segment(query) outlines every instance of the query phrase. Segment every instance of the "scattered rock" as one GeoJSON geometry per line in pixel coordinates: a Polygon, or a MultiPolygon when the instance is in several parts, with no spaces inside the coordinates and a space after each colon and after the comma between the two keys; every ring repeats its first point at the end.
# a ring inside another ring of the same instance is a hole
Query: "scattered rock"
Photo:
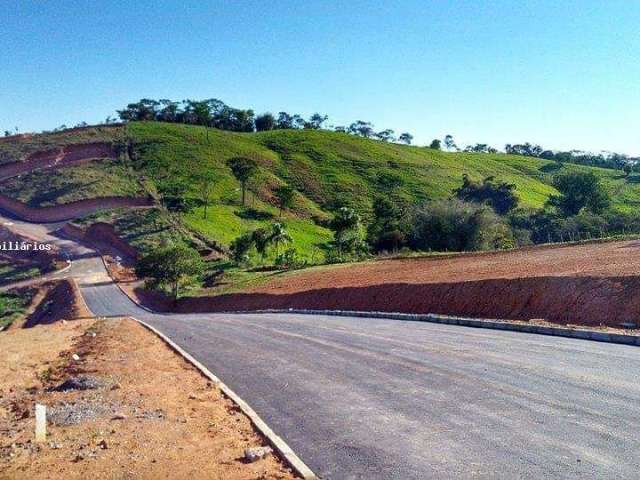
{"type": "Polygon", "coordinates": [[[100,401],[83,401],[75,403],[66,403],[52,407],[48,411],[48,419],[51,424],[62,426],[74,425],[86,421],[94,420],[102,416],[110,414],[115,410],[113,406],[104,403],[100,401]]]}
{"type": "Polygon", "coordinates": [[[75,361],[80,361],[80,357],[76,354],[75,353],[72,355],[72,359],[75,361]]]}
{"type": "Polygon", "coordinates": [[[117,390],[121,388],[121,387],[120,383],[116,383],[111,386],[111,390],[117,390]]]}
{"type": "Polygon", "coordinates": [[[271,447],[266,446],[264,447],[252,447],[245,449],[245,459],[250,463],[255,462],[271,454],[273,451],[271,447]]]}
{"type": "Polygon", "coordinates": [[[87,375],[80,375],[82,376],[73,377],[68,379],[53,390],[60,392],[64,392],[78,390],[87,390],[96,389],[100,388],[104,386],[104,382],[96,377],[91,376],[87,375]]]}
{"type": "Polygon", "coordinates": [[[61,449],[62,447],[62,445],[53,441],[49,442],[50,449],[61,449]]]}
{"type": "Polygon", "coordinates": [[[161,420],[165,418],[167,416],[166,415],[162,409],[157,409],[152,411],[146,410],[136,414],[135,416],[136,418],[147,419],[157,419],[161,420]]]}
{"type": "Polygon", "coordinates": [[[127,415],[126,415],[122,413],[117,413],[110,419],[115,420],[124,420],[128,418],[127,415]]]}
{"type": "Polygon", "coordinates": [[[97,445],[102,449],[106,449],[108,448],[108,444],[107,444],[106,440],[102,439],[97,445]]]}

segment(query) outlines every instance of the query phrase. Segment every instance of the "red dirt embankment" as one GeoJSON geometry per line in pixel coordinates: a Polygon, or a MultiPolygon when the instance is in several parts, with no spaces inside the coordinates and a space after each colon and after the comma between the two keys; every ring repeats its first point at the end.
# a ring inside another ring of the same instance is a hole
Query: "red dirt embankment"
{"type": "Polygon", "coordinates": [[[66,236],[80,242],[85,243],[99,251],[104,255],[119,256],[126,260],[133,262],[138,258],[138,251],[121,238],[117,234],[112,225],[102,222],[97,222],[90,225],[87,229],[83,229],[76,225],[67,223],[63,226],[62,231],[66,236]]]}
{"type": "Polygon", "coordinates": [[[153,199],[149,198],[129,197],[105,197],[75,201],[60,205],[38,208],[32,208],[21,202],[0,194],[0,209],[7,211],[12,215],[29,222],[42,223],[50,223],[69,220],[91,214],[100,210],[127,207],[150,207],[154,205],[153,199]]]}
{"type": "Polygon", "coordinates": [[[115,158],[116,156],[112,145],[108,143],[90,143],[88,144],[78,144],[49,150],[32,154],[23,161],[14,162],[0,166],[0,179],[5,179],[38,169],[51,168],[58,168],[89,163],[93,160],[101,158],[115,158]]]}
{"type": "Polygon", "coordinates": [[[15,290],[19,294],[27,295],[31,290],[33,297],[29,309],[23,321],[13,323],[10,328],[30,328],[37,325],[50,324],[63,320],[73,320],[92,317],[83,300],[77,284],[72,280],[64,279],[44,283],[35,287],[27,287],[15,290]]]}
{"type": "Polygon", "coordinates": [[[558,323],[618,326],[623,322],[637,322],[640,312],[640,241],[617,242],[536,248],[507,252],[378,261],[359,264],[317,268],[274,277],[269,282],[246,293],[183,299],[178,308],[183,312],[191,312],[278,308],[302,308],[434,313],[480,317],[525,320],[539,318],[558,323]]]}

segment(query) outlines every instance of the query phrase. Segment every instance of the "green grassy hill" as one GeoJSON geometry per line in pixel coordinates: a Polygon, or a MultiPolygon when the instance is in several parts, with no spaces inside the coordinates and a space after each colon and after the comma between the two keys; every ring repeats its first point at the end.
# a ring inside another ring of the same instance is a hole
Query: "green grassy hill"
{"type": "MultiPolygon", "coordinates": [[[[565,164],[558,168],[553,162],[532,158],[499,154],[447,153],[426,148],[385,143],[334,132],[310,130],[285,130],[257,133],[236,133],[187,125],[152,122],[135,122],[123,127],[97,128],[63,132],[0,143],[0,158],[16,160],[43,146],[93,141],[129,141],[132,146],[132,158],[125,163],[111,162],[74,167],[66,173],[34,173],[0,184],[0,191],[33,205],[47,205],[96,196],[140,193],[141,184],[151,191],[155,180],[168,177],[183,177],[193,186],[193,197],[197,196],[196,184],[204,171],[215,172],[216,178],[213,203],[205,220],[201,206],[182,216],[182,223],[189,228],[225,246],[242,232],[272,223],[278,214],[272,195],[273,188],[286,182],[298,190],[295,206],[283,219],[291,233],[296,247],[308,257],[320,260],[323,246],[332,236],[322,225],[336,207],[345,202],[356,208],[366,217],[369,213],[373,196],[385,191],[390,183],[398,184],[396,192],[411,202],[448,197],[461,183],[463,173],[477,180],[490,176],[515,184],[523,207],[540,208],[554,191],[550,181],[555,174],[568,171],[593,170],[611,192],[616,210],[631,211],[640,204],[640,188],[638,176],[627,178],[619,171],[565,164]],[[260,214],[240,208],[239,185],[224,162],[236,155],[252,157],[260,164],[260,172],[250,185],[249,205],[260,214]]],[[[113,214],[102,216],[115,221],[113,214]]],[[[120,224],[129,224],[120,217],[120,224]]]]}

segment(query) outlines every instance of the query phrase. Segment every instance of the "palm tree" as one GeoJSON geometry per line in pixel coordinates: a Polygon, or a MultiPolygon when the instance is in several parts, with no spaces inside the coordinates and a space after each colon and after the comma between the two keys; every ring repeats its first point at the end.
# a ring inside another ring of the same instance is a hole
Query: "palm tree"
{"type": "Polygon", "coordinates": [[[276,252],[276,258],[279,254],[279,247],[280,243],[287,243],[292,241],[291,237],[282,223],[274,223],[271,229],[271,233],[270,237],[272,242],[275,246],[276,252]]]}

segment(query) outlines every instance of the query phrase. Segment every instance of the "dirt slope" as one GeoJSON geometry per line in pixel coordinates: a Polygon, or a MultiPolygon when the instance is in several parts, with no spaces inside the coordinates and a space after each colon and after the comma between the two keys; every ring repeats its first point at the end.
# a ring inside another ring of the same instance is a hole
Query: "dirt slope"
{"type": "Polygon", "coordinates": [[[113,149],[110,143],[91,143],[87,144],[77,144],[35,153],[28,156],[25,160],[6,164],[0,166],[0,179],[6,179],[24,173],[38,169],[49,168],[59,168],[67,166],[85,164],[95,159],[104,158],[117,158],[113,149]]]}
{"type": "Polygon", "coordinates": [[[100,210],[127,207],[149,207],[154,205],[153,199],[149,198],[121,197],[107,197],[83,200],[55,206],[38,208],[33,208],[29,207],[23,203],[0,194],[0,209],[1,209],[22,220],[39,223],[50,223],[64,221],[85,216],[100,210]]]}
{"type": "Polygon", "coordinates": [[[182,311],[210,311],[270,308],[322,308],[432,313],[524,320],[540,318],[559,323],[619,326],[621,322],[640,321],[640,241],[628,241],[555,247],[533,248],[510,252],[379,261],[360,264],[317,268],[274,277],[267,283],[242,294],[223,295],[218,297],[184,299],[178,308],[182,311]]]}

